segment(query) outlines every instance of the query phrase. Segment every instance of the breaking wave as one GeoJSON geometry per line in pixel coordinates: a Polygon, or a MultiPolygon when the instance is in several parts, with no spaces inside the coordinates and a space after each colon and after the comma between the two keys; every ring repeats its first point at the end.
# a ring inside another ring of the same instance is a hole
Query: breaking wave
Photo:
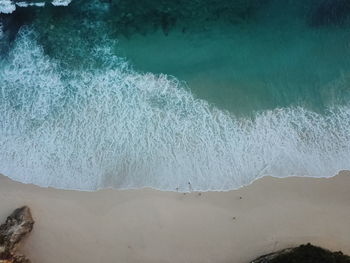
{"type": "Polygon", "coordinates": [[[124,188],[151,187],[164,190],[228,190],[238,188],[266,175],[284,177],[293,175],[323,177],[331,176],[344,169],[350,169],[350,108],[346,106],[333,107],[321,114],[298,107],[281,108],[258,113],[252,118],[239,118],[228,112],[220,110],[193,96],[183,83],[168,75],[142,74],[134,71],[125,60],[112,55],[105,46],[96,47],[91,57],[107,58],[99,67],[87,66],[82,69],[68,70],[45,55],[33,32],[28,28],[21,31],[11,52],[0,63],[0,172],[17,181],[58,188],[92,190],[105,187],[124,188]]]}
{"type": "MultiPolygon", "coordinates": [[[[48,1],[47,0],[37,1],[32,1],[30,0],[26,1],[6,0],[0,0],[0,13],[8,14],[12,13],[16,10],[16,6],[21,7],[26,7],[33,6],[40,7],[44,7],[48,1]]],[[[55,6],[65,6],[69,5],[72,1],[73,0],[52,0],[51,4],[55,6]]]]}

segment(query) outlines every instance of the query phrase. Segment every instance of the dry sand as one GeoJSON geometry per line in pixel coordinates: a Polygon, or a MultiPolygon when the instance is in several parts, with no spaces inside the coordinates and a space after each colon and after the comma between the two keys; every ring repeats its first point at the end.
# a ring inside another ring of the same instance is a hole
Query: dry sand
{"type": "Polygon", "coordinates": [[[144,189],[140,190],[104,190],[96,192],[82,192],[58,190],[27,185],[12,181],[6,177],[0,176],[0,220],[3,221],[14,209],[23,205],[30,205],[36,223],[33,232],[24,243],[23,252],[32,259],[33,263],[84,263],[88,262],[119,263],[135,262],[150,263],[165,262],[202,263],[245,263],[262,254],[307,242],[350,254],[350,173],[344,173],[329,179],[303,178],[294,177],[281,179],[265,177],[242,189],[228,192],[214,192],[183,194],[144,189]]]}

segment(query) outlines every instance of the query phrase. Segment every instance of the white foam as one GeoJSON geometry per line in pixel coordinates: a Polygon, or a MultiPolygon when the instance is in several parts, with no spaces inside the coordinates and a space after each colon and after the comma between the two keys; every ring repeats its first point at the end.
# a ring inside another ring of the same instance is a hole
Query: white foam
{"type": "Polygon", "coordinates": [[[331,176],[344,169],[350,169],[350,108],[345,106],[332,108],[326,116],[299,108],[278,109],[257,114],[254,120],[236,118],[228,113],[211,107],[204,101],[197,99],[175,79],[165,75],[139,74],[129,69],[126,62],[109,54],[104,48],[96,49],[96,57],[108,56],[109,65],[102,69],[86,68],[80,71],[69,72],[60,68],[51,60],[45,56],[29,30],[21,32],[8,60],[0,62],[0,73],[0,172],[18,181],[61,188],[92,190],[103,187],[132,188],[149,186],[157,189],[188,191],[190,181],[192,190],[229,190],[248,184],[260,176],[271,175],[283,177],[293,175],[322,177],[331,176]]]}
{"type": "Polygon", "coordinates": [[[3,13],[8,14],[13,12],[14,10],[15,12],[16,7],[14,3],[10,0],[0,0],[0,13],[3,13]]]}
{"type": "Polygon", "coordinates": [[[45,2],[39,2],[37,3],[33,3],[35,6],[40,7],[44,7],[45,6],[45,2]]]}
{"type": "MultiPolygon", "coordinates": [[[[11,0],[0,0],[0,13],[4,13],[8,14],[14,12],[16,9],[16,5],[20,7],[26,7],[31,6],[44,7],[46,3],[44,1],[42,2],[22,1],[18,1],[18,2],[11,0]]],[[[51,3],[56,6],[67,6],[73,1],[71,0],[53,0],[51,3]]]]}
{"type": "Polygon", "coordinates": [[[3,30],[3,25],[1,21],[0,22],[0,41],[4,36],[4,30],[3,32],[4,28],[3,30]]]}
{"type": "Polygon", "coordinates": [[[53,0],[52,3],[53,5],[58,6],[67,6],[73,1],[71,0],[53,0]]]}
{"type": "Polygon", "coordinates": [[[27,2],[21,1],[23,2],[17,2],[16,5],[20,7],[28,7],[29,5],[29,3],[27,2]]]}
{"type": "Polygon", "coordinates": [[[16,5],[20,7],[25,7],[32,6],[43,7],[45,6],[45,2],[34,2],[34,3],[22,1],[20,2],[16,2],[16,5]]]}

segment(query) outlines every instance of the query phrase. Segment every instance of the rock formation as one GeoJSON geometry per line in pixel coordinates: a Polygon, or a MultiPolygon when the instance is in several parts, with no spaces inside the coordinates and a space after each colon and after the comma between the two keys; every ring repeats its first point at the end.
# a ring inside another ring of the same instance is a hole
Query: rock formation
{"type": "Polygon", "coordinates": [[[30,260],[24,256],[16,253],[16,251],[20,242],[28,233],[32,231],[34,222],[29,208],[25,206],[24,207],[16,209],[7,219],[5,223],[0,226],[0,263],[30,263],[30,260]]]}

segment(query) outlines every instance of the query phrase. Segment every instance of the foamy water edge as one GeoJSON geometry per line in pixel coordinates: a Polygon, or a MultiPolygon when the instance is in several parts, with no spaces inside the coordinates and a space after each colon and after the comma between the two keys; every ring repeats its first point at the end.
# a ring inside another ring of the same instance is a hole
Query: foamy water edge
{"type": "Polygon", "coordinates": [[[0,63],[0,79],[5,84],[1,89],[0,102],[0,147],[0,171],[16,181],[63,189],[94,190],[105,188],[131,189],[148,187],[161,190],[177,191],[226,191],[239,188],[267,175],[281,177],[295,176],[330,177],[342,170],[350,170],[349,157],[350,153],[350,109],[347,105],[330,108],[326,116],[298,107],[293,107],[261,112],[253,120],[233,117],[230,113],[214,108],[206,102],[195,98],[178,80],[165,75],[141,74],[130,69],[127,62],[110,54],[102,47],[97,47],[95,56],[106,56],[108,63],[100,70],[90,68],[74,72],[65,72],[52,60],[44,55],[42,48],[38,45],[31,29],[22,30],[9,59],[0,63]]]}

